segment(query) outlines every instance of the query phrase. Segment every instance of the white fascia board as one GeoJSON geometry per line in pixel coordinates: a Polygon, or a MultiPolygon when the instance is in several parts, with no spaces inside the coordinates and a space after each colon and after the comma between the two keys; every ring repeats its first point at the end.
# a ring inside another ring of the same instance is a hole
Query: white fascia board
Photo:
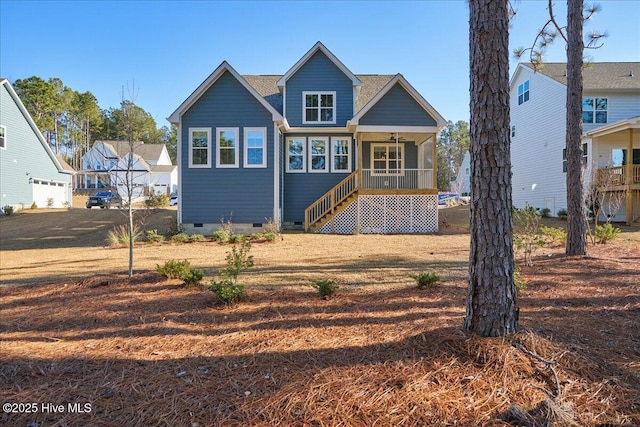
{"type": "Polygon", "coordinates": [[[351,133],[348,127],[292,127],[294,128],[288,127],[286,130],[287,133],[314,134],[324,134],[347,133],[351,133]]]}
{"type": "Polygon", "coordinates": [[[606,125],[590,131],[584,133],[582,138],[592,138],[606,135],[614,133],[620,131],[631,129],[640,129],[640,116],[626,119],[606,125]]]}
{"type": "Polygon", "coordinates": [[[230,72],[232,76],[252,94],[272,115],[273,121],[281,121],[283,118],[281,114],[262,97],[256,91],[227,61],[223,61],[198,87],[167,119],[171,124],[178,124],[183,113],[189,109],[219,78],[225,71],[230,72]]]}
{"type": "Polygon", "coordinates": [[[357,127],[356,133],[386,133],[390,132],[399,133],[435,133],[439,132],[440,128],[439,126],[396,126],[374,125],[361,125],[357,127]]]}
{"type": "Polygon", "coordinates": [[[437,128],[443,128],[447,122],[415,88],[406,80],[402,74],[398,73],[380,91],[380,92],[369,101],[349,122],[350,125],[358,125],[360,119],[376,104],[385,96],[396,83],[399,83],[416,102],[430,115],[436,120],[437,128]]]}
{"type": "Polygon", "coordinates": [[[327,56],[352,82],[354,86],[360,86],[361,82],[340,60],[319,41],[278,80],[277,85],[279,87],[286,87],[286,81],[302,67],[318,50],[322,51],[327,56]]]}
{"type": "Polygon", "coordinates": [[[42,134],[33,120],[31,116],[12,86],[8,79],[3,78],[0,82],[0,85],[4,86],[15,103],[37,138],[56,167],[59,173],[63,173],[69,175],[74,175],[76,171],[72,172],[64,169],[62,165],[58,160],[49,145],[45,140],[42,134]]]}

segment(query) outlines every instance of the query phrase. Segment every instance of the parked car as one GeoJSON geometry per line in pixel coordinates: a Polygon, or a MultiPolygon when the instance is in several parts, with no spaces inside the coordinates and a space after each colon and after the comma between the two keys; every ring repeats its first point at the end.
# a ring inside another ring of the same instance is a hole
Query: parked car
{"type": "Polygon", "coordinates": [[[112,207],[122,207],[122,200],[119,194],[111,191],[103,191],[95,194],[91,196],[87,199],[86,206],[87,208],[91,208],[94,206],[98,206],[103,209],[108,209],[112,207]]]}
{"type": "Polygon", "coordinates": [[[178,195],[176,194],[172,194],[169,200],[169,205],[172,206],[173,206],[178,204],[178,195]]]}

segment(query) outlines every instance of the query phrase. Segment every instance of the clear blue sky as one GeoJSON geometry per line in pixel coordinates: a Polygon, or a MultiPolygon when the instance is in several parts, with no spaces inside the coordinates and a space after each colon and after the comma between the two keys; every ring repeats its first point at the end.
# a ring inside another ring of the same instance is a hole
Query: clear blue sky
{"type": "MultiPolygon", "coordinates": [[[[159,126],[168,124],[165,118],[225,59],[241,74],[283,74],[320,39],[355,74],[393,74],[400,72],[448,120],[468,120],[469,87],[468,64],[468,8],[465,0],[399,2],[395,1],[357,2],[326,1],[234,2],[210,1],[46,1],[0,0],[0,75],[12,81],[34,75],[44,78],[57,77],[74,90],[93,92],[101,108],[118,107],[123,93],[129,99],[128,88],[135,82],[135,102],[153,115],[159,126]]],[[[607,30],[609,37],[602,48],[588,52],[593,61],[640,61],[640,0],[601,1],[603,10],[588,23],[586,30],[607,30]]],[[[510,35],[511,48],[529,45],[547,18],[546,1],[514,1],[517,12],[510,35]]],[[[564,45],[558,44],[549,51],[548,61],[565,61],[564,45]]],[[[565,22],[565,1],[557,0],[558,16],[565,22]]],[[[517,61],[512,60],[512,71],[517,61]]]]}

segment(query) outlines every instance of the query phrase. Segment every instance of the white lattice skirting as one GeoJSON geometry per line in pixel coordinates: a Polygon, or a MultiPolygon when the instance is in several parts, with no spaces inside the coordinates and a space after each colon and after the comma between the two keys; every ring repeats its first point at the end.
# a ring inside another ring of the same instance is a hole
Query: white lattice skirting
{"type": "Polygon", "coordinates": [[[338,214],[329,222],[317,230],[318,233],[353,234],[357,232],[364,234],[395,234],[430,233],[438,231],[438,218],[437,195],[361,195],[345,209],[338,214]]]}

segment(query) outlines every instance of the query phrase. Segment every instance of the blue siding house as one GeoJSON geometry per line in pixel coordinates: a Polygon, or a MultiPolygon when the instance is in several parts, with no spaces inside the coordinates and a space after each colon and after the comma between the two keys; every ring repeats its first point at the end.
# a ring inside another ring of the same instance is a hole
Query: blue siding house
{"type": "Polygon", "coordinates": [[[30,207],[34,202],[39,207],[61,208],[70,206],[72,201],[71,192],[71,182],[74,172],[72,168],[54,154],[40,132],[10,83],[7,79],[0,79],[0,206],[11,206],[16,210],[30,207]]]}
{"type": "Polygon", "coordinates": [[[283,75],[241,75],[225,61],[170,115],[169,121],[178,127],[179,204],[177,221],[187,232],[207,234],[219,228],[225,222],[231,221],[237,231],[248,233],[262,230],[270,221],[284,228],[298,228],[310,232],[333,233],[425,233],[438,231],[435,146],[437,133],[447,122],[401,75],[354,74],[319,41],[283,75]]]}

